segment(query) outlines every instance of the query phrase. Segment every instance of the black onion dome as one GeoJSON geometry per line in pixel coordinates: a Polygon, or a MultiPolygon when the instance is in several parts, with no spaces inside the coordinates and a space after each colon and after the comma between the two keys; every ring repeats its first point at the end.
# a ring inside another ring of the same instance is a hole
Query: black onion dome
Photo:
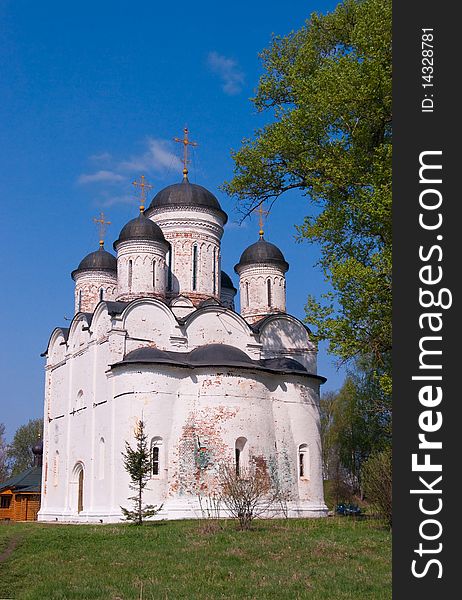
{"type": "Polygon", "coordinates": [[[122,229],[117,240],[114,243],[114,249],[116,249],[117,245],[122,242],[132,240],[147,240],[167,243],[160,227],[150,219],[146,217],[142,212],[140,215],[126,224],[122,229]]]}
{"type": "Polygon", "coordinates": [[[238,268],[246,265],[259,264],[275,264],[281,267],[285,272],[290,268],[281,251],[278,247],[262,238],[260,238],[257,242],[248,247],[242,254],[239,262],[235,267],[236,273],[238,268]]]}
{"type": "Polygon", "coordinates": [[[117,273],[117,260],[115,256],[108,252],[101,246],[98,250],[87,255],[80,263],[77,269],[71,273],[72,278],[74,278],[75,274],[82,271],[108,271],[113,273],[117,273]]]}
{"type": "Polygon", "coordinates": [[[153,198],[147,211],[148,215],[153,209],[164,207],[202,207],[212,209],[220,213],[225,224],[227,221],[227,215],[222,209],[216,197],[208,190],[202,186],[190,183],[186,177],[182,182],[170,185],[158,192],[153,198]]]}
{"type": "Polygon", "coordinates": [[[190,364],[212,366],[239,365],[244,364],[248,366],[253,364],[252,359],[243,351],[235,347],[226,344],[212,343],[201,346],[191,351],[188,357],[190,364]]]}
{"type": "Polygon", "coordinates": [[[221,273],[221,288],[230,289],[236,291],[236,290],[230,277],[227,273],[222,270],[221,273]]]}

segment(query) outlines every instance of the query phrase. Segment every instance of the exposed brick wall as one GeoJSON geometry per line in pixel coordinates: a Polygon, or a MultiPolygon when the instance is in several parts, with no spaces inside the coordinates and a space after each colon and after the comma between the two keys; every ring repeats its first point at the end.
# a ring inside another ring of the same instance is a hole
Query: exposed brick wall
{"type": "Polygon", "coordinates": [[[150,216],[161,228],[165,237],[171,243],[171,252],[170,263],[172,267],[171,290],[167,290],[167,295],[172,297],[180,294],[190,298],[196,305],[200,298],[220,298],[221,275],[220,258],[220,246],[223,233],[223,218],[213,211],[202,208],[187,207],[173,210],[165,209],[156,209],[150,216]],[[193,278],[193,267],[196,263],[196,276],[193,278]],[[196,257],[194,261],[194,252],[196,257]]]}
{"type": "Polygon", "coordinates": [[[118,281],[117,300],[128,301],[138,297],[152,297],[165,298],[167,275],[165,256],[168,248],[163,242],[131,240],[118,244],[117,249],[117,261],[118,281]]]}
{"type": "Polygon", "coordinates": [[[286,312],[286,287],[284,271],[275,265],[256,264],[242,267],[239,268],[240,284],[240,311],[242,316],[251,323],[255,322],[269,314],[282,313],[286,312]]]}
{"type": "Polygon", "coordinates": [[[75,274],[75,313],[80,312],[87,312],[92,313],[100,300],[101,289],[103,291],[103,300],[107,300],[112,301],[116,299],[117,285],[117,275],[106,271],[85,271],[75,274]]]}

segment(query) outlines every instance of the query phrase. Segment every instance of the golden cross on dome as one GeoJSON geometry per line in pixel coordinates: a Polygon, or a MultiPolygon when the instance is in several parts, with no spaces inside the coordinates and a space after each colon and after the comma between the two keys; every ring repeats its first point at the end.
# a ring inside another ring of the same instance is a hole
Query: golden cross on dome
{"type": "Polygon", "coordinates": [[[109,221],[105,221],[105,216],[103,212],[101,212],[98,220],[95,216],[93,219],[94,223],[98,224],[99,234],[99,244],[102,249],[104,246],[104,239],[107,227],[107,226],[111,224],[111,222],[109,221]]]}
{"type": "Polygon", "coordinates": [[[143,212],[145,207],[146,194],[146,190],[151,189],[152,189],[153,186],[149,184],[149,183],[145,181],[145,176],[141,175],[140,181],[133,181],[132,183],[135,187],[139,187],[141,189],[140,194],[140,212],[143,212]]]}
{"type": "Polygon", "coordinates": [[[189,131],[187,127],[184,127],[183,131],[184,135],[183,139],[175,137],[173,140],[178,143],[183,143],[184,147],[183,162],[183,175],[186,180],[188,174],[188,170],[187,166],[189,162],[188,155],[188,146],[198,147],[197,142],[191,141],[188,139],[189,131]]]}
{"type": "Polygon", "coordinates": [[[259,231],[260,239],[263,239],[264,232],[263,227],[264,221],[264,217],[268,216],[269,212],[269,211],[263,209],[263,206],[264,202],[261,202],[258,208],[259,218],[259,231]]]}

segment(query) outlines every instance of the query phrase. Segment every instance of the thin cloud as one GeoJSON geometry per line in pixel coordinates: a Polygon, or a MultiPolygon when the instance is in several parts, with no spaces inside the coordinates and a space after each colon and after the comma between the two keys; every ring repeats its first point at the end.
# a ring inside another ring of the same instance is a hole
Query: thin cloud
{"type": "Polygon", "coordinates": [[[116,183],[121,182],[126,180],[126,177],[116,172],[107,170],[101,170],[91,174],[83,174],[79,176],[77,180],[79,184],[104,183],[116,183]]]}
{"type": "Polygon", "coordinates": [[[137,206],[137,201],[136,196],[127,194],[121,195],[108,195],[103,199],[98,199],[98,205],[104,208],[111,207],[117,205],[128,205],[137,206]]]}
{"type": "Polygon", "coordinates": [[[234,219],[227,222],[226,226],[227,230],[238,230],[247,229],[249,225],[248,224],[248,220],[241,221],[239,220],[234,220],[234,219]]]}
{"type": "Polygon", "coordinates": [[[119,163],[118,168],[123,171],[136,172],[153,172],[162,173],[170,169],[181,170],[182,164],[178,156],[168,148],[169,143],[165,140],[149,137],[147,140],[147,151],[140,155],[131,157],[130,159],[119,163]]]}
{"type": "Polygon", "coordinates": [[[96,162],[107,162],[111,161],[112,157],[112,155],[108,152],[103,152],[99,154],[90,155],[89,159],[96,162]]]}
{"type": "Polygon", "coordinates": [[[242,90],[245,77],[238,64],[234,59],[221,55],[215,51],[213,51],[208,54],[207,63],[211,71],[217,75],[222,81],[222,90],[228,95],[234,95],[239,94],[242,90]]]}
{"type": "Polygon", "coordinates": [[[94,184],[105,184],[109,186],[128,182],[130,178],[134,178],[141,174],[156,176],[162,178],[171,170],[181,173],[182,167],[182,162],[177,154],[171,150],[172,142],[166,140],[147,137],[143,143],[144,151],[138,155],[134,155],[126,159],[116,159],[108,152],[93,155],[88,158],[94,162],[106,162],[106,169],[101,169],[94,172],[81,174],[77,179],[77,183],[81,185],[94,184]]]}

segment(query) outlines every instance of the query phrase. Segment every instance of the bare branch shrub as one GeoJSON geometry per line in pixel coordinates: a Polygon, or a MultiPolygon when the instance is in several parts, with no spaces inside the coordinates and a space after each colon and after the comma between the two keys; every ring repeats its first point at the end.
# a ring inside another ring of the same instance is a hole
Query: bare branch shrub
{"type": "Polygon", "coordinates": [[[219,481],[221,488],[221,501],[232,517],[238,519],[240,529],[247,530],[251,528],[252,521],[268,512],[277,500],[277,492],[274,488],[264,461],[253,457],[250,466],[242,466],[237,474],[235,464],[224,464],[219,467],[219,481]]]}
{"type": "Polygon", "coordinates": [[[200,529],[202,533],[214,533],[217,531],[222,529],[222,525],[220,521],[221,499],[220,494],[213,492],[208,495],[198,495],[198,500],[201,512],[201,517],[203,521],[200,529]]]}

